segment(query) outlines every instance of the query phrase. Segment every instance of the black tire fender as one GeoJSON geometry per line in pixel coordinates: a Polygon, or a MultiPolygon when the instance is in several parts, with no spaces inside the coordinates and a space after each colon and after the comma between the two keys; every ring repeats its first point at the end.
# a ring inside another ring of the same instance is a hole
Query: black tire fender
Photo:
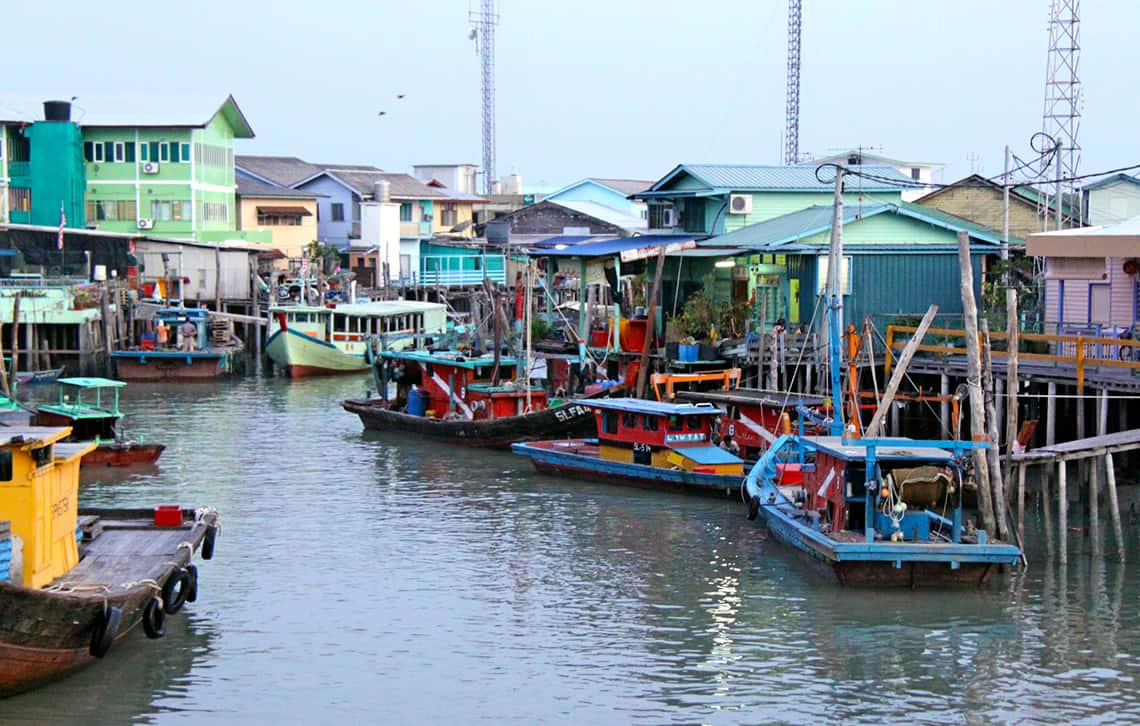
{"type": "Polygon", "coordinates": [[[748,519],[753,521],[757,518],[761,502],[758,496],[752,496],[749,501],[748,508],[748,519]]]}
{"type": "Polygon", "coordinates": [[[186,568],[190,578],[189,587],[186,599],[186,601],[191,603],[196,602],[198,594],[198,569],[196,565],[188,564],[186,568]]]}
{"type": "Polygon", "coordinates": [[[98,659],[105,656],[113,644],[121,624],[122,618],[122,612],[118,607],[108,606],[99,618],[94,630],[89,648],[90,654],[98,659]]]}
{"type": "Polygon", "coordinates": [[[143,610],[142,619],[142,623],[144,631],[148,638],[155,639],[163,637],[166,631],[166,619],[167,615],[165,611],[161,600],[157,597],[152,597],[147,603],[143,610]]]}
{"type": "Polygon", "coordinates": [[[190,591],[190,574],[185,568],[179,568],[169,576],[162,588],[162,599],[166,614],[173,615],[180,611],[185,603],[190,591]]]}
{"type": "Polygon", "coordinates": [[[215,542],[217,535],[217,528],[213,525],[208,526],[200,548],[200,555],[205,560],[209,560],[213,557],[215,546],[215,542]]]}

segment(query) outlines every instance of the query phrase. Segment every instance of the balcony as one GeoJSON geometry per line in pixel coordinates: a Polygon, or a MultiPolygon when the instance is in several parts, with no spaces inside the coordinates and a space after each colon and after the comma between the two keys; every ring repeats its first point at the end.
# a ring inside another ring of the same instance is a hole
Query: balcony
{"type": "Polygon", "coordinates": [[[30,177],[30,162],[26,161],[8,161],[8,175],[10,179],[25,178],[30,177]]]}
{"type": "Polygon", "coordinates": [[[506,273],[505,256],[501,255],[478,256],[474,255],[425,255],[420,258],[420,285],[427,286],[459,287],[481,285],[485,276],[497,284],[506,284],[506,273]]]}

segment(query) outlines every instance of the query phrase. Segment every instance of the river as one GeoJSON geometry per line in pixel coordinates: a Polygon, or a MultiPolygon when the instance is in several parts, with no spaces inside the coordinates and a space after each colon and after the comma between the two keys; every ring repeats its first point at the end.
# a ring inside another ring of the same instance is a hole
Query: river
{"type": "Polygon", "coordinates": [[[847,591],[823,579],[749,523],[739,503],[535,475],[522,458],[417,440],[369,436],[337,402],[364,393],[366,378],[289,380],[251,377],[233,383],[178,388],[132,384],[124,394],[128,430],[169,446],[156,470],[85,477],[80,500],[89,505],[209,504],[221,512],[223,528],[214,560],[201,563],[200,600],[168,620],[168,636],[156,642],[135,634],[102,662],[62,682],[0,702],[0,722],[255,723],[549,721],[608,723],[865,722],[1140,722],[1140,584],[1136,529],[1129,528],[1129,565],[1091,559],[1075,551],[1066,570],[1045,559],[1032,521],[1029,570],[976,591],[847,591]]]}

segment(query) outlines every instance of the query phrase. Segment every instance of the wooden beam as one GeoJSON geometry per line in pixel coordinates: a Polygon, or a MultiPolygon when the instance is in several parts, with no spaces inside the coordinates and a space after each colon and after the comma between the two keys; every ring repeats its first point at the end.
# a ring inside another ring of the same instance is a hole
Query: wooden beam
{"type": "Polygon", "coordinates": [[[994,384],[990,352],[991,342],[987,320],[983,319],[980,321],[983,337],[982,355],[983,371],[983,390],[985,395],[987,428],[986,435],[991,444],[990,448],[986,450],[986,457],[988,461],[994,513],[1000,538],[1009,542],[1010,537],[1007,501],[1005,493],[999,449],[999,437],[1000,417],[996,411],[994,384]]]}
{"type": "Polygon", "coordinates": [[[1108,452],[1105,456],[1105,467],[1110,511],[1118,559],[1122,564],[1125,560],[1125,545],[1123,537],[1117,493],[1115,470],[1112,454],[1108,452]]]}
{"type": "Polygon", "coordinates": [[[866,438],[874,438],[880,435],[883,419],[888,412],[896,394],[905,376],[907,367],[917,348],[937,314],[938,310],[938,305],[931,305],[919,325],[915,334],[907,344],[893,370],[886,389],[880,402],[865,433],[866,438]]]}
{"type": "Polygon", "coordinates": [[[1067,550],[1067,462],[1062,458],[1058,463],[1058,523],[1059,538],[1058,542],[1060,563],[1067,564],[1067,550]]]}
{"type": "Polygon", "coordinates": [[[658,247],[657,261],[653,283],[649,300],[647,300],[647,317],[646,334],[640,359],[636,387],[636,397],[640,399],[644,397],[648,371],[649,356],[651,348],[656,339],[656,304],[660,289],[660,284],[663,273],[665,260],[665,245],[658,247]]]}

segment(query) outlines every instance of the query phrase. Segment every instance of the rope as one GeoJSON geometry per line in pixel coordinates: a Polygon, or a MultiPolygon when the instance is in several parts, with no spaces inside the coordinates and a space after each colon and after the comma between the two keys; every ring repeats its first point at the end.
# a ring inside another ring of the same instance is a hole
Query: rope
{"type": "MultiPolygon", "coordinates": [[[[792,384],[800,368],[803,359],[805,346],[801,345],[798,357],[792,371],[792,375],[787,382],[787,388],[784,392],[784,398],[780,409],[786,408],[788,400],[790,400],[792,392],[792,384]]],[[[814,327],[820,307],[823,301],[823,296],[817,296],[817,302],[807,328],[810,332],[814,327]]],[[[763,346],[763,335],[761,335],[760,345],[763,346]]],[[[832,392],[834,407],[834,392],[832,392]]]]}

